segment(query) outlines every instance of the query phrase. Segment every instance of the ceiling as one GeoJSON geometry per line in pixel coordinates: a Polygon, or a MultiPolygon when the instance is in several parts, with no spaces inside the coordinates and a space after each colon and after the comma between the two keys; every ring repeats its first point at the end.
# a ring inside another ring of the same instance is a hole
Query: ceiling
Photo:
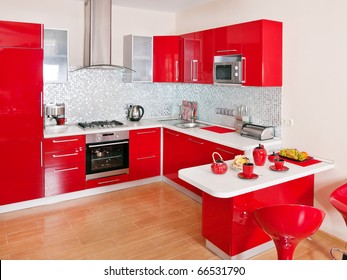
{"type": "Polygon", "coordinates": [[[199,6],[210,2],[214,2],[216,0],[113,0],[113,4],[119,6],[142,9],[152,10],[166,12],[170,12],[174,13],[199,6]]]}

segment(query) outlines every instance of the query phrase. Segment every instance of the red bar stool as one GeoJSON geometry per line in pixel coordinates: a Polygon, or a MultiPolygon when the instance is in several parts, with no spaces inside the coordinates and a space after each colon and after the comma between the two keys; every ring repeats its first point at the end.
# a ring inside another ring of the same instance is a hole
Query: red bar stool
{"type": "Polygon", "coordinates": [[[280,204],[278,205],[272,205],[257,209],[253,213],[256,220],[260,227],[271,237],[275,244],[279,261],[280,260],[292,260],[293,254],[296,247],[302,240],[310,236],[317,231],[323,221],[325,214],[324,212],[316,208],[307,205],[291,204],[280,204]]]}
{"type": "MultiPolygon", "coordinates": [[[[347,184],[344,184],[336,189],[332,192],[329,198],[331,204],[341,213],[347,227],[347,184]]],[[[337,259],[334,254],[336,251],[342,254],[342,259],[347,260],[347,252],[344,251],[337,248],[333,248],[329,251],[334,259],[337,259]]]]}

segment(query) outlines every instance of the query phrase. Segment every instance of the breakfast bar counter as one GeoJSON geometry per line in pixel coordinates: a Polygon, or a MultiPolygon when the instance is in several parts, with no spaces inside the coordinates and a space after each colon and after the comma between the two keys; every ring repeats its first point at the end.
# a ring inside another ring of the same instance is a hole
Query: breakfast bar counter
{"type": "Polygon", "coordinates": [[[202,190],[202,233],[206,241],[206,246],[223,259],[247,259],[264,251],[274,246],[272,241],[268,235],[264,233],[253,218],[253,210],[267,205],[289,203],[313,205],[314,189],[314,178],[315,174],[332,169],[335,165],[330,161],[317,158],[313,158],[305,163],[285,161],[286,171],[272,171],[273,164],[267,160],[264,166],[255,166],[254,172],[257,176],[253,179],[242,179],[237,174],[241,172],[231,168],[232,161],[227,161],[229,169],[224,175],[218,175],[212,173],[210,164],[179,170],[179,177],[183,180],[202,190]]]}

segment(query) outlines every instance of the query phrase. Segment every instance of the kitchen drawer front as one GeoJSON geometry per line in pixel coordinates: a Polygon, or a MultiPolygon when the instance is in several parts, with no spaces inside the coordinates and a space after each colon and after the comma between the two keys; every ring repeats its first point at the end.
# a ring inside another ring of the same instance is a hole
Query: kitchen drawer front
{"type": "Polygon", "coordinates": [[[45,167],[51,167],[64,165],[72,163],[80,163],[85,161],[85,153],[84,149],[82,147],[78,148],[51,153],[45,153],[44,158],[45,163],[45,167]]]}
{"type": "Polygon", "coordinates": [[[45,168],[45,196],[51,196],[71,192],[85,189],[85,166],[80,164],[79,165],[75,164],[69,164],[71,165],[58,166],[49,168],[45,168]]]}
{"type": "Polygon", "coordinates": [[[140,179],[153,177],[161,175],[160,174],[160,154],[151,154],[149,155],[131,156],[130,159],[129,167],[130,171],[130,179],[132,180],[136,180],[140,179]]]}
{"type": "Polygon", "coordinates": [[[235,158],[235,156],[244,154],[244,151],[236,149],[230,147],[217,144],[211,142],[211,153],[216,152],[220,154],[222,156],[223,160],[230,160],[235,158]]]}
{"type": "Polygon", "coordinates": [[[84,150],[85,148],[85,137],[84,135],[81,135],[77,136],[60,137],[54,138],[46,138],[44,141],[44,147],[45,153],[58,153],[62,151],[69,151],[73,150],[77,148],[80,149],[80,148],[84,150]]]}
{"type": "Polygon", "coordinates": [[[134,130],[130,131],[130,154],[132,155],[137,154],[156,153],[160,153],[160,140],[161,128],[151,128],[149,129],[144,129],[134,130]]]}
{"type": "Polygon", "coordinates": [[[99,187],[116,184],[125,182],[129,181],[129,174],[121,174],[123,175],[111,176],[97,179],[89,180],[86,183],[86,188],[92,188],[99,187]]]}

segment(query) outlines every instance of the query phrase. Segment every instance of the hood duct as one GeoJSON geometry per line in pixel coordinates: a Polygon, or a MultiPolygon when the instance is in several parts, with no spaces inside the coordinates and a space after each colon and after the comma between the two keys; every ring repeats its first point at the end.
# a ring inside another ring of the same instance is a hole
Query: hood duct
{"type": "Polygon", "coordinates": [[[84,47],[84,68],[101,69],[119,69],[133,71],[132,69],[122,66],[111,64],[112,40],[112,0],[84,0],[85,6],[84,10],[85,14],[84,47]]]}

